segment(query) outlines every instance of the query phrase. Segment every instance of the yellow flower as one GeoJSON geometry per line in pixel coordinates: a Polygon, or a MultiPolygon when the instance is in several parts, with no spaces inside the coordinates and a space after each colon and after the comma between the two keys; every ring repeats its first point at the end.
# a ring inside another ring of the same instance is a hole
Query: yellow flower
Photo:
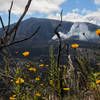
{"type": "Polygon", "coordinates": [[[53,80],[48,81],[51,83],[49,84],[53,84],[53,80]]]}
{"type": "Polygon", "coordinates": [[[40,64],[39,67],[43,67],[44,65],[45,64],[40,64]]]}
{"type": "Polygon", "coordinates": [[[12,82],[13,82],[13,80],[9,80],[12,82]]]}
{"type": "Polygon", "coordinates": [[[50,65],[45,65],[47,67],[50,65]]]}
{"type": "Polygon", "coordinates": [[[78,48],[80,46],[77,44],[72,44],[72,48],[78,48]]]}
{"type": "Polygon", "coordinates": [[[16,84],[20,84],[24,83],[24,80],[22,78],[18,78],[16,82],[16,84]]]}
{"type": "Polygon", "coordinates": [[[100,35],[100,29],[97,29],[96,31],[96,35],[100,35]]]}
{"type": "Polygon", "coordinates": [[[63,88],[63,90],[68,91],[71,89],[69,88],[63,88]]]}
{"type": "Polygon", "coordinates": [[[65,64],[64,67],[65,70],[67,68],[65,64]]]}
{"type": "Polygon", "coordinates": [[[16,51],[16,55],[17,54],[20,52],[16,51]]]}
{"type": "Polygon", "coordinates": [[[36,77],[35,80],[39,81],[41,79],[38,77],[36,77]]]}
{"type": "Polygon", "coordinates": [[[11,96],[15,98],[17,96],[15,95],[11,96]]]}
{"type": "Polygon", "coordinates": [[[29,68],[29,70],[35,72],[36,70],[36,68],[29,68]]]}
{"type": "Polygon", "coordinates": [[[90,85],[91,88],[96,88],[96,84],[93,82],[91,82],[90,85]]]}
{"type": "Polygon", "coordinates": [[[31,53],[27,51],[25,52],[23,52],[22,54],[23,56],[27,56],[31,53]]]}
{"type": "Polygon", "coordinates": [[[8,98],[11,100],[15,100],[17,98],[13,97],[8,98]]]}
{"type": "Polygon", "coordinates": [[[82,73],[78,71],[77,74],[80,75],[82,73]]]}
{"type": "Polygon", "coordinates": [[[97,79],[96,84],[100,84],[100,80],[98,80],[97,79]]]}
{"type": "Polygon", "coordinates": [[[45,84],[40,84],[40,86],[43,86],[45,84]]]}
{"type": "Polygon", "coordinates": [[[31,66],[29,65],[24,65],[28,68],[31,66]]]}
{"type": "Polygon", "coordinates": [[[37,96],[41,96],[41,94],[39,93],[34,94],[37,96]]]}

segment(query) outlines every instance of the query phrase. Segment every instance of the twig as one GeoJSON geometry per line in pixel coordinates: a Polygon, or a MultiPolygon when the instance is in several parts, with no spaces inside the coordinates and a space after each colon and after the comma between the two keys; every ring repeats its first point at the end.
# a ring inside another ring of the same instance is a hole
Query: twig
{"type": "Polygon", "coordinates": [[[61,40],[61,38],[57,30],[58,30],[59,26],[60,28],[62,24],[62,14],[63,10],[62,10],[60,15],[61,19],[60,23],[58,25],[55,30],[55,34],[57,35],[59,41],[59,45],[57,58],[57,67],[59,67],[60,61],[60,55],[62,47],[61,40]]]}
{"type": "Polygon", "coordinates": [[[63,10],[62,10],[60,15],[61,19],[60,23],[58,25],[55,29],[55,34],[57,35],[59,44],[58,49],[57,62],[57,67],[59,71],[60,69],[59,79],[60,77],[60,87],[61,91],[60,96],[60,100],[64,99],[63,98],[63,88],[62,81],[63,83],[62,74],[62,70],[64,69],[60,68],[59,69],[60,61],[60,57],[62,48],[62,44],[60,35],[57,30],[58,30],[59,26],[60,28],[62,24],[62,14],[63,10]]]}
{"type": "Polygon", "coordinates": [[[39,31],[40,27],[40,26],[35,30],[37,31],[33,32],[34,33],[30,36],[24,39],[12,42],[6,45],[1,46],[0,49],[5,48],[3,47],[8,47],[14,44],[22,42],[30,39],[39,31]]]}
{"type": "MultiPolygon", "coordinates": [[[[11,5],[9,10],[9,15],[8,15],[8,29],[6,30],[2,19],[0,15],[0,21],[1,21],[2,26],[6,34],[6,35],[0,39],[3,40],[4,42],[2,42],[0,43],[0,49],[4,48],[3,48],[11,45],[15,43],[18,43],[31,38],[31,36],[27,38],[23,39],[19,41],[14,41],[15,38],[16,36],[16,33],[19,26],[19,25],[21,22],[24,16],[25,16],[28,10],[32,0],[28,0],[27,4],[26,3],[25,9],[23,13],[17,22],[12,29],[10,29],[10,20],[11,18],[10,17],[11,17],[11,11],[13,6],[13,1],[11,2],[11,5]],[[15,30],[15,34],[13,35],[13,41],[11,41],[12,36],[11,36],[15,30]],[[9,29],[10,29],[10,30],[9,29]],[[10,41],[11,41],[11,42],[10,41]],[[13,41],[14,41],[14,42],[13,41]],[[9,43],[10,42],[10,43],[9,43]],[[9,43],[9,44],[8,43],[9,43]]],[[[33,36],[33,35],[32,35],[33,36]]]]}
{"type": "Polygon", "coordinates": [[[13,0],[11,3],[10,9],[8,11],[9,15],[8,16],[8,24],[7,33],[9,31],[10,25],[11,16],[11,12],[13,5],[13,0]]]}
{"type": "Polygon", "coordinates": [[[40,29],[40,25],[36,30],[37,31],[33,32],[34,33],[30,36],[24,39],[16,41],[10,43],[9,46],[13,44],[14,44],[28,40],[34,36],[38,31],[40,29]]]}
{"type": "Polygon", "coordinates": [[[17,33],[17,29],[19,28],[15,29],[14,35],[12,41],[12,43],[15,39],[17,33]]]}
{"type": "Polygon", "coordinates": [[[3,20],[1,16],[0,17],[0,21],[3,29],[6,34],[7,34],[7,33],[3,20]]]}
{"type": "Polygon", "coordinates": [[[10,36],[12,34],[15,29],[17,29],[17,28],[22,20],[23,18],[26,14],[28,10],[32,0],[28,0],[28,2],[23,13],[16,24],[15,25],[8,33],[10,36]]]}

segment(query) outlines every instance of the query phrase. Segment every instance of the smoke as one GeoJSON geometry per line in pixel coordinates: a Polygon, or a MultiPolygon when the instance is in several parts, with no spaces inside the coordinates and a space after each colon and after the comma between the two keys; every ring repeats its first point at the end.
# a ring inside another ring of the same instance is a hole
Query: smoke
{"type": "Polygon", "coordinates": [[[88,26],[88,25],[84,23],[79,23],[77,22],[73,24],[70,30],[67,35],[67,38],[69,38],[73,37],[74,40],[79,40],[86,41],[88,40],[84,37],[83,33],[85,33],[89,40],[97,38],[94,32],[89,31],[88,26]],[[74,38],[75,37],[77,38],[74,38]]]}
{"type": "MultiPolygon", "coordinates": [[[[67,33],[59,32],[60,35],[63,40],[67,39],[76,40],[84,41],[88,41],[83,34],[84,32],[85,34],[89,40],[93,40],[90,42],[96,42],[97,40],[97,35],[96,37],[95,32],[93,32],[89,31],[88,26],[86,23],[83,23],[75,22],[70,29],[71,30],[67,33]]],[[[52,39],[54,40],[58,39],[56,35],[54,35],[52,39]]]]}
{"type": "MultiPolygon", "coordinates": [[[[67,39],[67,34],[65,34],[62,32],[58,32],[62,40],[63,38],[64,40],[67,39]]],[[[57,35],[55,35],[51,38],[54,40],[58,39],[57,35]]]]}

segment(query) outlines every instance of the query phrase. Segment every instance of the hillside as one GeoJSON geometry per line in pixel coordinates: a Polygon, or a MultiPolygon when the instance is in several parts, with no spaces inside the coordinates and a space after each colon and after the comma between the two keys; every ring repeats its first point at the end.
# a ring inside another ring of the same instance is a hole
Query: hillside
{"type": "MultiPolygon", "coordinates": [[[[15,45],[14,44],[11,48],[14,52],[16,51],[20,51],[22,52],[26,50],[33,52],[33,55],[35,55],[48,52],[49,45],[51,44],[55,44],[57,39],[57,37],[55,35],[54,30],[59,23],[59,21],[57,20],[46,19],[36,18],[31,18],[26,20],[25,20],[21,22],[17,32],[16,40],[24,38],[30,35],[31,35],[32,32],[36,30],[35,29],[39,26],[41,27],[39,31],[34,37],[29,40],[22,42],[24,43],[19,43],[15,45]]],[[[73,43],[78,41],[79,44],[80,42],[81,47],[85,47],[85,44],[87,48],[88,47],[87,44],[88,46],[87,42],[88,42],[84,37],[82,33],[84,33],[85,32],[88,37],[89,41],[90,39],[92,44],[93,42],[94,44],[98,42],[98,38],[95,34],[95,30],[99,28],[100,28],[100,26],[98,26],[93,24],[80,22],[73,23],[71,22],[67,22],[63,21],[62,26],[58,31],[60,32],[61,37],[63,41],[66,41],[70,43],[73,43]]],[[[2,28],[0,31],[1,35],[3,34],[2,28]]],[[[13,27],[14,23],[13,25],[10,26],[13,27]]]]}

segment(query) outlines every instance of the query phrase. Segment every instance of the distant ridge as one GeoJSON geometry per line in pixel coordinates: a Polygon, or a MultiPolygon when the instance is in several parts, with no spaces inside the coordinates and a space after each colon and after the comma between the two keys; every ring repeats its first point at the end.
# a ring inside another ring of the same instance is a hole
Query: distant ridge
{"type": "MultiPolygon", "coordinates": [[[[16,40],[24,38],[28,36],[39,26],[41,27],[39,31],[34,37],[29,40],[22,42],[24,43],[19,43],[13,46],[13,49],[16,50],[29,50],[29,48],[32,52],[32,49],[37,48],[42,48],[47,47],[47,49],[51,42],[51,44],[57,40],[55,39],[54,41],[53,38],[55,35],[54,30],[59,23],[59,21],[58,20],[54,20],[41,18],[31,18],[33,17],[30,18],[25,20],[21,22],[17,32],[16,40]]],[[[64,34],[65,36],[66,34],[66,38],[62,40],[68,41],[68,38],[71,42],[71,40],[76,41],[80,41],[84,42],[84,43],[82,44],[86,43],[86,39],[85,42],[84,41],[84,38],[82,41],[82,37],[80,40],[81,33],[85,31],[86,33],[89,37],[88,37],[91,41],[92,42],[98,43],[97,37],[98,38],[95,34],[95,30],[99,28],[100,28],[100,26],[89,23],[81,22],[76,23],[63,21],[63,22],[61,29],[60,27],[58,31],[64,34]],[[76,37],[78,38],[73,38],[76,37]],[[92,35],[92,39],[91,37],[92,35]]],[[[3,33],[3,31],[1,28],[0,30],[0,35],[4,34],[3,33]]],[[[12,28],[14,24],[12,24],[11,26],[12,28]]]]}

